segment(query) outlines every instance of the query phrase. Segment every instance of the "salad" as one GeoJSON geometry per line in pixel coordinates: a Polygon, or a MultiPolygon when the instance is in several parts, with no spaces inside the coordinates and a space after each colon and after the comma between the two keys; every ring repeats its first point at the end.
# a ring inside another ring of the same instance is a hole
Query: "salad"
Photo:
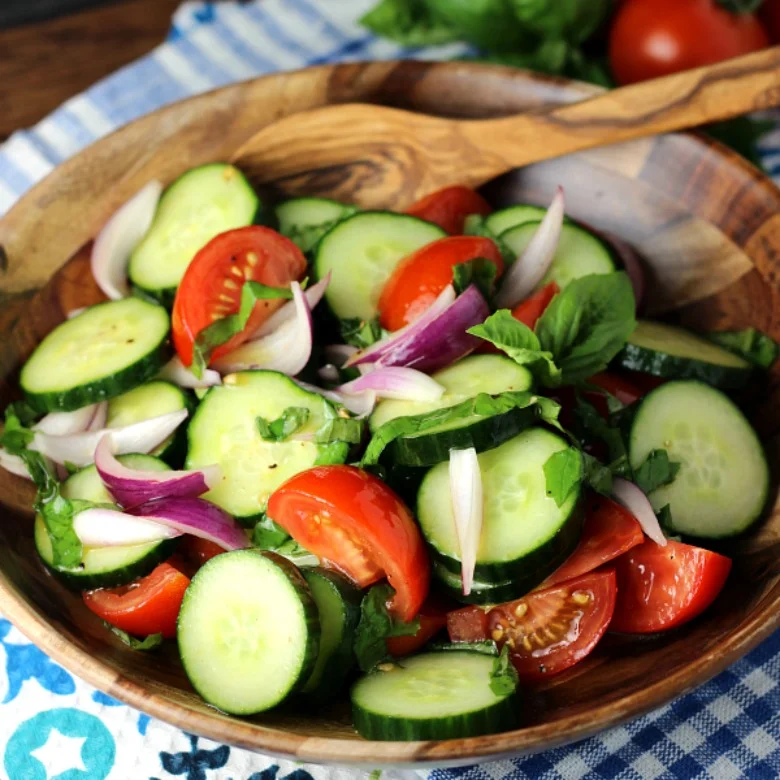
{"type": "Polygon", "coordinates": [[[444,739],[511,729],[518,724],[520,692],[567,671],[591,654],[607,631],[641,635],[667,631],[694,619],[714,601],[730,573],[729,541],[760,522],[770,495],[769,469],[760,441],[741,409],[777,355],[775,342],[755,330],[695,334],[671,324],[638,318],[646,279],[632,249],[568,218],[560,188],[548,208],[523,203],[495,211],[477,192],[456,186],[431,194],[402,213],[364,210],[328,199],[300,197],[271,206],[260,198],[238,168],[220,162],[192,169],[166,188],[152,181],[114,215],[94,241],[91,270],[107,301],[73,313],[41,341],[19,373],[23,398],[6,408],[0,465],[36,486],[32,532],[41,563],[130,647],[144,652],[174,639],[191,685],[207,703],[229,714],[250,715],[281,704],[311,708],[348,694],[357,731],[369,739],[444,739]]]}

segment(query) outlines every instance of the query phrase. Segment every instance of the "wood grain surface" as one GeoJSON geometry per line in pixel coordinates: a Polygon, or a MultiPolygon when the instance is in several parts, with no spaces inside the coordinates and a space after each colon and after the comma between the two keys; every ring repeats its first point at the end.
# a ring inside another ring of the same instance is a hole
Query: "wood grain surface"
{"type": "MultiPolygon", "coordinates": [[[[171,646],[160,656],[134,652],[121,645],[84,606],[80,598],[59,585],[42,569],[33,551],[29,483],[2,472],[0,482],[0,609],[29,637],[59,662],[106,692],[158,718],[216,740],[307,761],[370,765],[412,763],[442,766],[537,751],[580,738],[650,710],[687,691],[725,668],[780,625],[780,512],[778,506],[751,536],[728,543],[736,565],[713,610],[666,636],[637,640],[610,635],[583,664],[525,694],[522,727],[512,732],[463,740],[385,744],[361,740],[352,730],[345,698],[317,712],[286,707],[249,719],[232,718],[207,707],[191,689],[171,646]]],[[[405,63],[347,64],[279,75],[229,87],[156,112],[94,145],[39,184],[0,221],[0,242],[8,252],[0,286],[6,302],[24,301],[0,353],[0,405],[17,396],[17,370],[38,341],[72,309],[101,298],[88,272],[86,243],[115,207],[154,175],[167,182],[194,164],[228,158],[264,124],[294,112],[333,102],[375,102],[447,116],[492,117],[573,101],[594,92],[590,87],[474,63],[405,63]]],[[[490,183],[484,192],[497,206],[519,201],[547,203],[559,182],[566,186],[569,215],[631,242],[645,258],[652,287],[648,307],[692,327],[759,327],[780,340],[780,191],[742,159],[707,139],[678,133],[528,166],[490,183]]],[[[780,461],[778,375],[746,401],[776,470],[780,461]]]]}

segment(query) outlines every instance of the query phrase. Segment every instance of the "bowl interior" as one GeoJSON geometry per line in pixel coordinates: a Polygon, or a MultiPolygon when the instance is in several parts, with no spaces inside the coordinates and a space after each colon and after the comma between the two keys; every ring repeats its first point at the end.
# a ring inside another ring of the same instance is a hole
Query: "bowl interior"
{"type": "MultiPolygon", "coordinates": [[[[351,731],[347,702],[336,702],[318,714],[285,708],[252,719],[236,720],[208,708],[191,689],[171,646],[158,655],[134,652],[121,645],[83,605],[80,598],[53,581],[37,561],[32,542],[29,484],[0,470],[0,609],[49,654],[108,693],[195,733],[250,748],[315,761],[378,763],[424,761],[441,764],[536,750],[578,738],[652,708],[714,675],[780,623],[780,516],[777,511],[748,538],[728,543],[726,552],[735,558],[734,572],[716,606],[695,622],[662,637],[638,640],[609,636],[585,662],[526,697],[523,728],[514,732],[466,740],[422,743],[368,743],[351,731]]],[[[325,67],[238,84],[157,112],[91,147],[35,188],[0,223],[0,247],[5,250],[0,282],[0,326],[7,335],[0,360],[0,404],[18,397],[16,372],[35,344],[71,310],[102,299],[89,273],[87,241],[109,212],[153,176],[169,181],[186,168],[210,160],[227,159],[252,132],[277,116],[328,102],[371,100],[438,114],[487,117],[583,97],[592,88],[495,67],[407,62],[325,67]]],[[[646,310],[698,328],[740,328],[754,325],[780,340],[778,269],[780,265],[780,193],[770,182],[736,156],[694,135],[673,135],[585,153],[524,168],[489,184],[484,192],[497,205],[521,201],[548,203],[558,183],[566,188],[569,215],[633,243],[648,261],[650,279],[646,310]]],[[[776,467],[780,426],[778,374],[751,399],[751,411],[776,467]]],[[[294,192],[295,182],[283,182],[279,189],[294,192]]],[[[328,176],[321,177],[321,192],[328,193],[328,176]]]]}

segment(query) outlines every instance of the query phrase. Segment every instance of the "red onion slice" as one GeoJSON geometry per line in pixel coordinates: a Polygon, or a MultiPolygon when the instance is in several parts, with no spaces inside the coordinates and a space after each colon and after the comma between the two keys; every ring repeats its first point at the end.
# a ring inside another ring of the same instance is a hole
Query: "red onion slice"
{"type": "Polygon", "coordinates": [[[323,351],[325,356],[330,363],[338,367],[342,367],[350,358],[358,352],[358,348],[348,344],[332,344],[324,346],[323,351]]]}
{"type": "Polygon", "coordinates": [[[510,308],[518,304],[532,293],[544,277],[553,261],[560,238],[564,217],[565,201],[563,187],[558,187],[550,206],[528,245],[522,253],[509,268],[504,276],[499,290],[495,297],[496,306],[503,308],[510,308]]]}
{"type": "Polygon", "coordinates": [[[447,285],[430,307],[416,320],[400,330],[396,331],[386,338],[379,341],[362,351],[352,354],[345,363],[346,367],[361,363],[378,362],[386,353],[391,351],[423,331],[456,300],[456,294],[453,285],[447,285]]]}
{"type": "Polygon", "coordinates": [[[106,402],[100,402],[69,412],[53,412],[48,414],[33,426],[33,429],[49,435],[64,436],[83,432],[89,430],[95,419],[105,414],[106,402]]]}
{"type": "Polygon", "coordinates": [[[12,454],[0,448],[0,468],[12,474],[29,479],[31,478],[26,465],[20,457],[12,454]]]}
{"type": "Polygon", "coordinates": [[[351,394],[374,391],[378,398],[416,401],[436,401],[443,395],[445,388],[427,375],[417,370],[411,368],[395,366],[396,367],[380,367],[358,378],[340,386],[337,390],[342,393],[351,394]]]}
{"type": "MultiPolygon", "coordinates": [[[[283,324],[297,318],[297,308],[294,300],[286,303],[280,308],[266,321],[255,332],[248,341],[253,341],[266,336],[274,332],[283,324]]],[[[307,288],[303,293],[308,303],[309,309],[313,310],[321,300],[330,282],[331,274],[330,271],[324,278],[315,284],[307,288]]]]}
{"type": "Polygon", "coordinates": [[[639,523],[645,535],[661,546],[666,546],[667,540],[661,528],[654,510],[646,494],[634,483],[619,477],[614,477],[612,485],[612,496],[631,513],[632,513],[639,523]]]}
{"type": "Polygon", "coordinates": [[[158,378],[172,383],[180,387],[190,389],[196,389],[207,388],[221,384],[221,378],[220,373],[212,369],[205,369],[200,379],[194,375],[190,369],[184,365],[179,357],[175,355],[163,368],[158,375],[158,378]]]}
{"type": "Polygon", "coordinates": [[[96,431],[106,427],[106,424],[108,416],[108,402],[105,401],[97,404],[93,418],[87,428],[87,431],[96,431]]]}
{"type": "Polygon", "coordinates": [[[460,550],[463,595],[467,596],[471,593],[483,521],[482,480],[476,449],[450,450],[449,468],[450,491],[456,534],[460,550]]]}
{"type": "Polygon", "coordinates": [[[112,434],[107,434],[100,440],[94,455],[96,468],[104,484],[120,505],[125,507],[133,506],[161,498],[177,496],[198,496],[210,490],[221,478],[221,471],[218,465],[207,466],[199,470],[158,472],[137,470],[128,468],[118,461],[113,454],[112,434]]]}
{"type": "Polygon", "coordinates": [[[164,441],[188,416],[187,410],[183,409],[119,428],[108,429],[104,428],[77,434],[60,436],[37,432],[29,448],[44,454],[58,464],[72,463],[77,466],[86,466],[94,461],[95,452],[100,441],[109,432],[117,454],[139,453],[147,454],[164,441]]]}
{"type": "Polygon", "coordinates": [[[180,536],[183,532],[151,520],[131,516],[120,511],[99,507],[95,507],[80,512],[73,518],[73,527],[83,546],[97,548],[146,544],[165,539],[180,536]]]}
{"type": "Polygon", "coordinates": [[[92,273],[98,286],[109,299],[116,300],[127,296],[130,292],[126,271],[130,255],[149,229],[152,223],[163,187],[159,181],[151,181],[115,212],[98,235],[94,243],[91,258],[92,273]]]}
{"type": "Polygon", "coordinates": [[[263,337],[246,343],[213,363],[213,367],[222,374],[254,369],[265,369],[278,371],[291,376],[297,375],[307,364],[311,355],[313,341],[311,309],[305,296],[297,282],[293,282],[291,286],[295,308],[295,317],[284,322],[274,331],[263,337]]]}
{"type": "Polygon", "coordinates": [[[231,516],[218,507],[203,499],[190,497],[171,497],[145,503],[128,510],[128,514],[137,517],[144,517],[180,532],[190,534],[213,542],[228,550],[242,549],[250,546],[246,534],[231,516]]]}
{"type": "Polygon", "coordinates": [[[326,390],[317,386],[298,380],[295,382],[305,390],[318,394],[334,403],[341,404],[360,419],[369,415],[373,410],[376,403],[376,394],[370,391],[354,394],[348,394],[336,391],[326,390]]]}

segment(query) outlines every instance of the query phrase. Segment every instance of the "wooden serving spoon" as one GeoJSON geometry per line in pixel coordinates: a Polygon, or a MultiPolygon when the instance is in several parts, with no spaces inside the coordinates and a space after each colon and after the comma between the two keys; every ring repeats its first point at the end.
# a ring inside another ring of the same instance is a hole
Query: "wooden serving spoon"
{"type": "Polygon", "coordinates": [[[751,111],[780,105],[780,47],[777,46],[728,61],[607,92],[580,102],[498,119],[482,120],[448,119],[369,104],[341,104],[293,114],[263,128],[239,149],[233,160],[257,182],[273,185],[287,194],[308,193],[340,198],[367,208],[402,208],[436,189],[456,183],[477,186],[513,168],[583,150],[722,120],[751,111]]]}

